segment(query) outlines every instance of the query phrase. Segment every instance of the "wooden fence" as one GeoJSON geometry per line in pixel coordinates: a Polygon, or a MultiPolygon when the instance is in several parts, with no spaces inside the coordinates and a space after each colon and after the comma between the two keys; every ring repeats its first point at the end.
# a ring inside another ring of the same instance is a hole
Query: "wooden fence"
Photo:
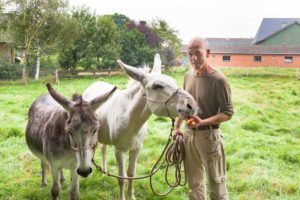
{"type": "Polygon", "coordinates": [[[124,74],[124,71],[120,68],[113,68],[115,69],[111,69],[93,70],[64,70],[58,71],[58,77],[61,78],[72,78],[89,77],[105,77],[113,75],[117,75],[124,74]]]}

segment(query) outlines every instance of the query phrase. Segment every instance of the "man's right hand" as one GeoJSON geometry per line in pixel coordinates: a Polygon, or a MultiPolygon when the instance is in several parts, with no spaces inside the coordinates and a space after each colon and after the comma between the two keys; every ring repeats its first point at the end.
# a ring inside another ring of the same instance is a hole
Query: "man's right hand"
{"type": "Polygon", "coordinates": [[[175,140],[178,134],[179,135],[183,136],[183,134],[180,129],[181,128],[175,128],[172,133],[173,140],[175,140]]]}

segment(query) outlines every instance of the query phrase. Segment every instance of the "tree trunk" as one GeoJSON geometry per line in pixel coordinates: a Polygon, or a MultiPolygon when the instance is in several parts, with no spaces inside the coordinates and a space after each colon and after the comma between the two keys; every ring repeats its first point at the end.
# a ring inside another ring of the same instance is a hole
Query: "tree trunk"
{"type": "Polygon", "coordinates": [[[28,81],[27,66],[27,53],[25,49],[24,57],[24,61],[22,71],[22,83],[25,85],[27,85],[28,81]]]}
{"type": "Polygon", "coordinates": [[[27,75],[26,64],[24,64],[22,70],[22,83],[25,85],[27,85],[27,75]]]}
{"type": "Polygon", "coordinates": [[[39,79],[40,67],[40,49],[38,46],[37,51],[37,55],[36,53],[37,57],[37,62],[36,67],[35,80],[38,80],[39,79]]]}

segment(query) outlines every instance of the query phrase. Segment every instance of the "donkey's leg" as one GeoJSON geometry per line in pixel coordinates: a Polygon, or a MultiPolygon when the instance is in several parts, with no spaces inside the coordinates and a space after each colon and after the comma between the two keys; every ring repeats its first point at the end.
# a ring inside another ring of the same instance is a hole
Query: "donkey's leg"
{"type": "MultiPolygon", "coordinates": [[[[137,158],[140,151],[140,148],[136,148],[138,149],[131,150],[129,153],[129,163],[127,173],[128,177],[134,177],[136,172],[136,168],[137,158]]],[[[134,184],[133,180],[128,180],[128,195],[129,199],[135,200],[136,199],[134,193],[134,184]]]]}
{"type": "Polygon", "coordinates": [[[47,170],[49,170],[49,166],[47,162],[48,161],[42,160],[41,161],[42,176],[42,180],[41,184],[43,187],[47,186],[47,179],[46,174],[47,176],[47,170]]]}
{"type": "Polygon", "coordinates": [[[64,173],[62,168],[60,171],[60,181],[62,184],[65,180],[65,178],[64,173]]]}
{"type": "Polygon", "coordinates": [[[51,166],[52,181],[53,181],[51,190],[52,198],[54,200],[58,200],[58,196],[60,191],[59,173],[59,169],[53,166],[51,166]]]}
{"type": "Polygon", "coordinates": [[[70,199],[73,200],[78,200],[79,198],[79,174],[78,176],[77,171],[78,170],[74,169],[72,170],[71,171],[71,180],[70,199]]]}
{"type": "Polygon", "coordinates": [[[107,145],[103,144],[101,144],[101,148],[102,158],[102,170],[105,172],[107,172],[106,159],[107,145]]]}
{"type": "MultiPolygon", "coordinates": [[[[116,149],[115,151],[116,161],[117,159],[118,171],[118,175],[121,176],[126,177],[125,164],[125,153],[124,151],[120,151],[116,149]]],[[[123,179],[118,179],[119,186],[120,190],[119,199],[121,200],[125,200],[125,180],[123,179]]]]}

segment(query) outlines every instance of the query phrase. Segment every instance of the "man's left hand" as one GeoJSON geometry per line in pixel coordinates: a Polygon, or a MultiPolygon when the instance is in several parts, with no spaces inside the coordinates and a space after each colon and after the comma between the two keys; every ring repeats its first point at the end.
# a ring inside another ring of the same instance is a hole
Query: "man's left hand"
{"type": "Polygon", "coordinates": [[[195,128],[202,125],[201,124],[202,120],[197,116],[195,115],[193,116],[187,120],[186,121],[188,127],[191,128],[195,128]]]}

